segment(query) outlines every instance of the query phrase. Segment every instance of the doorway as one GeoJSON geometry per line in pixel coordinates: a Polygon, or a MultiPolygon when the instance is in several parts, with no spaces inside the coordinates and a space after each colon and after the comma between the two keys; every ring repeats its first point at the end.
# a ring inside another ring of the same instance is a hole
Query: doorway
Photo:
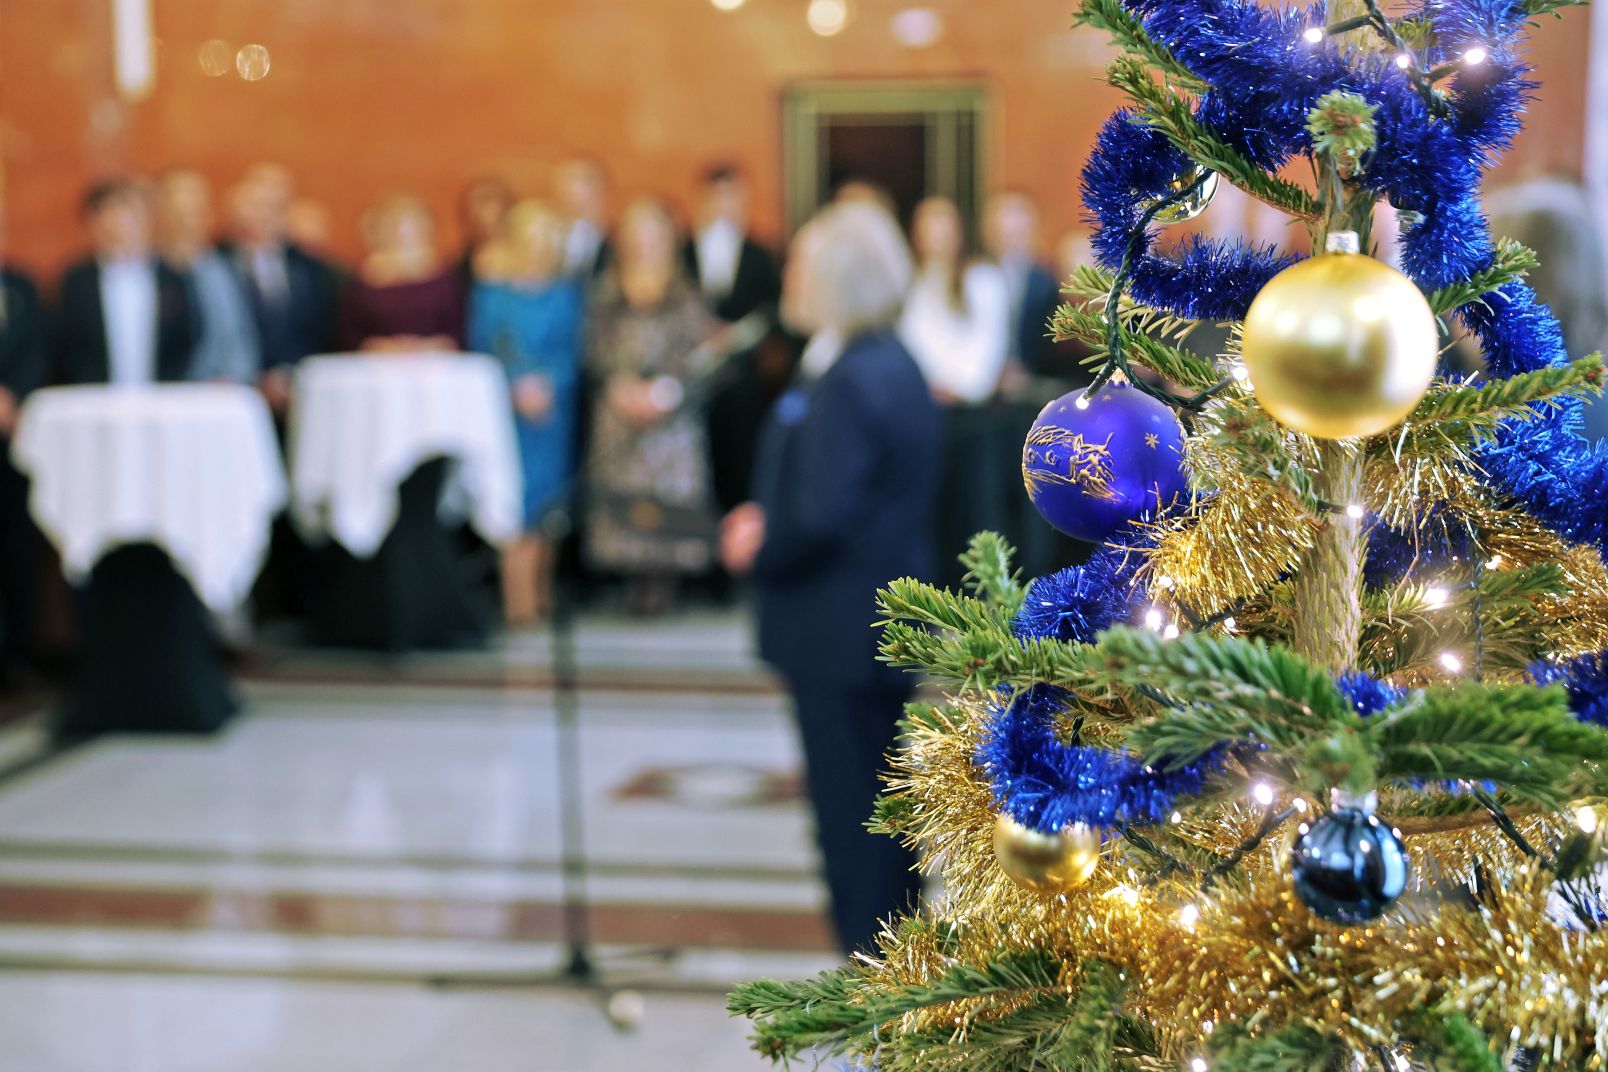
{"type": "Polygon", "coordinates": [[[820,82],[795,85],[784,93],[783,104],[785,213],[789,231],[796,230],[847,181],[871,183],[888,194],[900,223],[907,226],[915,205],[926,196],[943,195],[954,199],[973,231],[986,181],[985,166],[988,102],[986,89],[978,84],[946,82],[820,82]]]}

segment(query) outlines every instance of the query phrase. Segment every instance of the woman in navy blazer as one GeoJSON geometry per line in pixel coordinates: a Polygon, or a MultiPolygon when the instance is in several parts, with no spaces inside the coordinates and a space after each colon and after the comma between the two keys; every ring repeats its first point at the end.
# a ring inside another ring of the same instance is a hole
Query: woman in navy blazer
{"type": "Polygon", "coordinates": [[[935,565],[933,530],[942,419],[917,366],[893,333],[912,274],[910,255],[897,225],[883,209],[864,202],[832,205],[797,234],[787,268],[783,314],[811,335],[797,384],[777,401],[762,438],[755,474],[755,501],[734,509],[723,524],[722,551],[728,568],[756,578],[760,655],[787,681],[802,737],[810,792],[839,941],[845,953],[870,946],[883,918],[912,904],[921,889],[914,856],[895,839],[865,831],[904,704],[912,694],[913,679],[876,661],[875,592],[898,576],[931,577],[935,565]]]}

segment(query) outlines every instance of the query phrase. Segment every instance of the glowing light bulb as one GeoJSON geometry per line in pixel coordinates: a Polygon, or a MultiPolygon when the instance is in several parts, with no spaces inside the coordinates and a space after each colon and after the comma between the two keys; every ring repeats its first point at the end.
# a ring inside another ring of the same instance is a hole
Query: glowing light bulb
{"type": "Polygon", "coordinates": [[[1264,807],[1269,807],[1274,803],[1275,795],[1273,788],[1265,782],[1258,782],[1252,788],[1252,796],[1258,804],[1264,807]]]}
{"type": "Polygon", "coordinates": [[[1230,371],[1232,378],[1242,383],[1247,381],[1249,377],[1249,372],[1247,367],[1239,362],[1231,366],[1230,371]]]}
{"type": "Polygon", "coordinates": [[[811,30],[821,36],[834,36],[845,28],[849,16],[847,0],[811,0],[806,12],[806,20],[811,30]]]}
{"type": "Polygon", "coordinates": [[[1437,608],[1445,606],[1451,596],[1447,589],[1436,586],[1425,590],[1425,600],[1431,608],[1437,608]]]}
{"type": "Polygon", "coordinates": [[[1298,812],[1303,813],[1307,811],[1308,807],[1307,801],[1303,798],[1297,797],[1292,802],[1292,807],[1298,812]]]}
{"type": "Polygon", "coordinates": [[[1303,36],[1306,41],[1313,44],[1319,43],[1325,38],[1325,32],[1323,28],[1319,27],[1310,27],[1304,31],[1303,36]]]}
{"type": "Polygon", "coordinates": [[[1159,608],[1152,607],[1146,613],[1144,619],[1146,626],[1154,631],[1160,631],[1163,625],[1164,616],[1159,608]]]}
{"type": "Polygon", "coordinates": [[[1412,66],[1413,62],[1412,56],[1407,53],[1400,53],[1395,58],[1395,65],[1404,70],[1412,66]]]}
{"type": "Polygon", "coordinates": [[[1364,515],[1364,510],[1361,505],[1353,503],[1347,506],[1345,510],[1347,517],[1356,520],[1360,520],[1364,515]]]}
{"type": "Polygon", "coordinates": [[[1173,824],[1181,824],[1183,820],[1182,812],[1175,810],[1170,817],[1170,822],[1173,824]]]}
{"type": "Polygon", "coordinates": [[[1233,633],[1237,628],[1237,623],[1235,618],[1231,616],[1224,619],[1221,624],[1225,632],[1233,633]]]}
{"type": "Polygon", "coordinates": [[[1089,408],[1090,403],[1088,398],[1081,394],[1075,401],[1075,407],[1081,410],[1089,408]]]}
{"type": "Polygon", "coordinates": [[[1482,64],[1488,57],[1488,53],[1486,49],[1476,46],[1465,52],[1462,58],[1465,65],[1470,66],[1476,66],[1482,64]]]}
{"type": "Polygon", "coordinates": [[[1194,904],[1186,904],[1180,912],[1180,921],[1183,926],[1187,928],[1193,928],[1199,919],[1200,913],[1198,906],[1194,904]]]}
{"type": "Polygon", "coordinates": [[[1396,1072],[1411,1072],[1411,1063],[1407,1057],[1398,1053],[1393,1056],[1396,1072]]]}
{"type": "Polygon", "coordinates": [[[711,4],[719,10],[728,12],[734,11],[743,6],[745,0],[710,0],[711,4]]]}
{"type": "Polygon", "coordinates": [[[1595,810],[1586,806],[1582,806],[1575,811],[1576,823],[1581,832],[1587,835],[1595,834],[1599,827],[1600,822],[1595,810]]]}
{"type": "Polygon", "coordinates": [[[1175,587],[1175,583],[1174,579],[1166,575],[1162,575],[1157,578],[1158,583],[1163,589],[1171,590],[1175,587]]]}
{"type": "Polygon", "coordinates": [[[1443,668],[1452,673],[1458,673],[1462,671],[1464,664],[1462,658],[1454,652],[1447,651],[1440,654],[1438,660],[1443,668]]]}
{"type": "Polygon", "coordinates": [[[1180,635],[1179,627],[1174,623],[1168,623],[1163,632],[1163,637],[1168,640],[1175,639],[1180,635]]]}
{"type": "Polygon", "coordinates": [[[1210,1066],[1203,1058],[1197,1057],[1192,1060],[1190,1067],[1192,1072],[1208,1072],[1210,1066]]]}
{"type": "Polygon", "coordinates": [[[1503,563],[1503,556],[1500,554],[1494,554],[1486,563],[1486,568],[1492,570],[1499,569],[1503,563]]]}

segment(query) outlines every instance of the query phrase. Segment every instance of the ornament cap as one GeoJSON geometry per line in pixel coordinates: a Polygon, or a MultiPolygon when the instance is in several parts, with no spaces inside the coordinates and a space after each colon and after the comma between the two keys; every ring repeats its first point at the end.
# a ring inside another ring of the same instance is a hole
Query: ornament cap
{"type": "Polygon", "coordinates": [[[1371,815],[1376,811],[1378,804],[1377,793],[1371,790],[1364,793],[1359,793],[1339,787],[1333,787],[1330,793],[1331,810],[1345,810],[1358,811],[1366,815],[1371,815]]]}
{"type": "Polygon", "coordinates": [[[1337,230],[1329,233],[1326,238],[1325,247],[1325,253],[1344,253],[1355,254],[1360,253],[1360,240],[1357,232],[1348,230],[1337,230]]]}

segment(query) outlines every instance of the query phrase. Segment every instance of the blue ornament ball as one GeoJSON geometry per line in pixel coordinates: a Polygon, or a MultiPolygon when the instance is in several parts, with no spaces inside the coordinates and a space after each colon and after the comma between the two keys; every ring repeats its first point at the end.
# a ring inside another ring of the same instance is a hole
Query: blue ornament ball
{"type": "Polygon", "coordinates": [[[1126,384],[1109,384],[1087,399],[1085,390],[1073,391],[1047,404],[1031,426],[1023,449],[1023,476],[1031,501],[1047,522],[1067,536],[1099,543],[1129,523],[1153,516],[1184,492],[1188,481],[1182,466],[1184,433],[1171,407],[1126,384]]]}
{"type": "Polygon", "coordinates": [[[1404,892],[1410,872],[1409,858],[1399,835],[1374,815],[1367,802],[1356,802],[1335,808],[1309,825],[1304,822],[1291,854],[1295,891],[1310,911],[1327,921],[1348,925],[1369,922],[1384,914],[1404,892]]]}

